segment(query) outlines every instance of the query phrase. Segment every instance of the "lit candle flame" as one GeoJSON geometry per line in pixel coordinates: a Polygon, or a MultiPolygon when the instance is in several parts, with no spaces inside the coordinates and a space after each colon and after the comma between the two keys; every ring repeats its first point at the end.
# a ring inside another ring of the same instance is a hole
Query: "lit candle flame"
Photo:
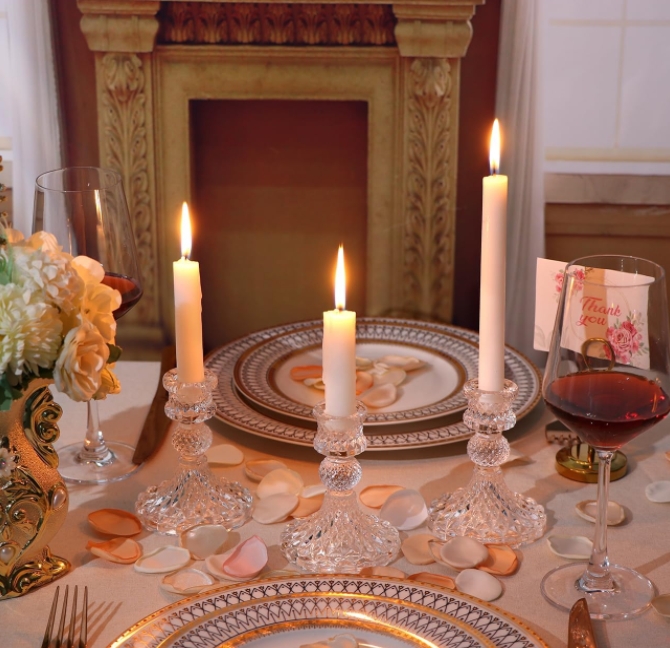
{"type": "Polygon", "coordinates": [[[490,143],[490,154],[489,158],[490,162],[490,170],[492,175],[496,175],[498,173],[500,164],[500,132],[498,119],[495,119],[493,126],[490,143]]]}
{"type": "Polygon", "coordinates": [[[345,274],[344,257],[343,246],[339,245],[338,252],[336,273],[335,280],[335,304],[337,310],[345,310],[345,293],[346,295],[345,287],[346,279],[345,274]]]}
{"type": "Polygon", "coordinates": [[[188,206],[185,201],[182,206],[181,227],[181,253],[183,258],[189,258],[191,253],[192,241],[190,218],[188,206]]]}

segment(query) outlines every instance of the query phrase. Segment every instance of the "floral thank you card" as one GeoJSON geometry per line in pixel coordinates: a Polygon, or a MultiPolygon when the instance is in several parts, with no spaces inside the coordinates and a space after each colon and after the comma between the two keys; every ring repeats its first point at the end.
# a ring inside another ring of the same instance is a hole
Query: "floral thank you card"
{"type": "MultiPolygon", "coordinates": [[[[648,284],[651,278],[638,274],[575,266],[575,279],[571,284],[564,313],[568,326],[563,326],[561,346],[594,357],[615,361],[619,364],[628,364],[644,369],[649,368],[647,315],[648,311],[648,284]],[[584,344],[591,340],[598,340],[600,344],[584,344]],[[633,285],[637,290],[628,290],[633,285]]],[[[538,258],[537,262],[534,348],[543,351],[549,350],[567,263],[538,258]]]]}

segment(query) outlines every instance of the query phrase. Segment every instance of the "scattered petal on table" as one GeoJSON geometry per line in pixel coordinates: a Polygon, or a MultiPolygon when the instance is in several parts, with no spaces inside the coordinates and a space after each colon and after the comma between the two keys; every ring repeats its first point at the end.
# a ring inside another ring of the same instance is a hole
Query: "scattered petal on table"
{"type": "Polygon", "coordinates": [[[645,494],[650,501],[657,503],[666,503],[670,502],[670,481],[656,481],[647,485],[645,489],[645,494]]]}
{"type": "Polygon", "coordinates": [[[407,538],[402,542],[401,549],[404,556],[412,565],[427,565],[435,562],[435,558],[431,550],[430,542],[438,539],[430,534],[415,534],[407,538]]]}
{"type": "Polygon", "coordinates": [[[179,547],[171,545],[167,545],[158,548],[138,559],[135,563],[134,567],[137,572],[150,574],[165,573],[178,570],[186,566],[191,559],[190,552],[183,547],[179,547]]]}
{"type": "Polygon", "coordinates": [[[426,519],[428,515],[428,511],[424,499],[418,491],[411,489],[403,489],[390,495],[385,503],[382,507],[379,514],[380,518],[387,521],[393,526],[400,530],[410,530],[419,527],[426,519]]]}
{"type": "Polygon", "coordinates": [[[267,563],[268,559],[267,547],[261,538],[255,535],[239,544],[230,555],[222,564],[222,571],[229,576],[236,578],[253,578],[258,575],[267,563]]]}
{"type": "Polygon", "coordinates": [[[439,553],[442,562],[455,569],[459,570],[477,567],[489,558],[489,552],[486,546],[472,538],[464,536],[456,536],[445,542],[442,546],[439,553]]]}
{"type": "Polygon", "coordinates": [[[259,482],[269,473],[275,470],[283,468],[287,468],[286,464],[280,461],[271,459],[248,460],[245,465],[245,475],[251,480],[255,482],[259,482]]]}
{"type": "Polygon", "coordinates": [[[406,372],[402,369],[395,367],[390,367],[380,364],[376,364],[374,368],[370,372],[372,376],[374,384],[377,385],[391,384],[397,387],[406,379],[406,372]]]}
{"type": "Polygon", "coordinates": [[[142,555],[142,547],[135,541],[129,538],[114,538],[106,541],[100,542],[88,541],[87,547],[94,555],[112,562],[123,564],[131,564],[137,561],[142,555]]]}
{"type": "Polygon", "coordinates": [[[206,452],[206,457],[209,464],[220,465],[232,466],[241,464],[244,460],[244,456],[243,452],[233,445],[227,444],[223,444],[211,447],[206,452]]]}
{"type": "Polygon", "coordinates": [[[417,581],[429,584],[438,585],[452,590],[456,589],[456,585],[454,579],[445,575],[428,572],[419,572],[408,576],[407,580],[417,581]]]}
{"type": "MultiPolygon", "coordinates": [[[[622,523],[625,519],[625,510],[621,505],[614,501],[610,500],[607,506],[607,524],[611,526],[615,526],[622,523]]],[[[597,501],[593,500],[586,500],[578,503],[575,508],[578,515],[587,520],[595,523],[597,512],[597,501]]]]}
{"type": "Polygon", "coordinates": [[[356,356],[355,362],[357,370],[365,370],[373,366],[373,361],[368,358],[356,356]]]}
{"type": "Polygon", "coordinates": [[[142,525],[139,519],[133,514],[124,510],[107,508],[91,512],[88,516],[88,521],[95,530],[103,534],[126,537],[136,535],[142,531],[142,525]]]}
{"type": "Polygon", "coordinates": [[[257,497],[261,499],[274,495],[282,494],[299,495],[304,485],[304,482],[301,475],[295,471],[287,468],[280,468],[270,472],[264,476],[258,485],[256,493],[257,497]]]}
{"type": "Polygon", "coordinates": [[[324,483],[315,484],[304,486],[301,491],[299,495],[303,498],[311,498],[320,495],[324,494],[326,491],[326,487],[324,483]]]}
{"type": "Polygon", "coordinates": [[[477,568],[497,576],[505,576],[513,574],[518,569],[519,563],[518,558],[515,551],[507,545],[501,544],[486,544],[489,555],[485,561],[477,566],[477,568]]]}
{"type": "Polygon", "coordinates": [[[318,511],[321,507],[324,499],[323,495],[318,495],[310,498],[298,497],[299,501],[298,506],[289,514],[294,518],[304,518],[309,516],[318,511]]]}
{"type": "Polygon", "coordinates": [[[189,550],[193,558],[203,560],[208,556],[220,552],[228,537],[228,531],[221,525],[214,525],[204,524],[194,526],[181,533],[179,539],[181,546],[189,550]]]}
{"type": "Polygon", "coordinates": [[[478,598],[485,601],[492,601],[498,598],[502,593],[502,583],[495,577],[487,573],[477,569],[466,569],[459,573],[455,580],[456,588],[461,592],[478,598]]]}
{"type": "Polygon", "coordinates": [[[405,572],[390,566],[369,566],[371,567],[366,567],[360,570],[359,574],[362,576],[383,577],[405,578],[406,576],[405,572]]]}
{"type": "Polygon", "coordinates": [[[271,524],[285,520],[298,506],[300,502],[298,495],[283,493],[275,494],[256,501],[254,507],[252,514],[253,519],[261,524],[271,524]]]}
{"type": "Polygon", "coordinates": [[[366,487],[362,490],[359,496],[361,503],[371,508],[381,508],[389,497],[389,496],[398,491],[404,490],[403,486],[395,485],[374,485],[366,487]]]}
{"type": "Polygon", "coordinates": [[[195,594],[212,585],[217,581],[210,575],[196,568],[187,568],[165,576],[161,582],[161,588],[171,593],[184,594],[195,594]]]}
{"type": "Polygon", "coordinates": [[[561,557],[576,560],[589,559],[593,548],[593,543],[589,538],[582,536],[571,536],[556,535],[547,537],[547,541],[552,552],[561,557]]]}
{"type": "Polygon", "coordinates": [[[414,357],[409,356],[391,355],[387,355],[378,359],[376,363],[381,363],[391,367],[397,367],[407,372],[412,371],[424,366],[424,362],[414,357]]]}

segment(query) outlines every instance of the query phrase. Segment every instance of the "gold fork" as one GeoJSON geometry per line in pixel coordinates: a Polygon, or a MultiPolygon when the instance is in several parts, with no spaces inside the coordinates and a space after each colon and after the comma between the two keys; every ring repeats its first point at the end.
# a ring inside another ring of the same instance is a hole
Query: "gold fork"
{"type": "MultiPolygon", "coordinates": [[[[54,648],[86,648],[87,644],[87,623],[88,589],[85,585],[84,592],[82,612],[78,644],[74,642],[76,622],[78,590],[78,586],[75,586],[74,590],[67,641],[63,643],[68,603],[69,586],[66,586],[65,591],[56,641],[54,648]]],[[[50,612],[44,637],[41,648],[51,648],[53,628],[57,610],[60,587],[58,586],[55,593],[50,612]]]]}

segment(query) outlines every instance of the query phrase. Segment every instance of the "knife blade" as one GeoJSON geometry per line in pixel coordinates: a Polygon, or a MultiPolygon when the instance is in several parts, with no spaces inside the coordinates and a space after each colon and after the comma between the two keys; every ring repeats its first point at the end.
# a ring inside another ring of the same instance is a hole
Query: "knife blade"
{"type": "Polygon", "coordinates": [[[568,635],[568,648],[597,648],[589,611],[586,599],[581,597],[573,606],[570,612],[569,618],[568,635]]]}
{"type": "Polygon", "coordinates": [[[164,373],[176,366],[176,351],[175,346],[166,346],[162,351],[159,383],[141,432],[139,439],[132,458],[132,462],[137,465],[141,464],[147,459],[160,447],[166,436],[167,431],[172,421],[167,416],[164,409],[168,399],[168,394],[162,383],[164,373]]]}

